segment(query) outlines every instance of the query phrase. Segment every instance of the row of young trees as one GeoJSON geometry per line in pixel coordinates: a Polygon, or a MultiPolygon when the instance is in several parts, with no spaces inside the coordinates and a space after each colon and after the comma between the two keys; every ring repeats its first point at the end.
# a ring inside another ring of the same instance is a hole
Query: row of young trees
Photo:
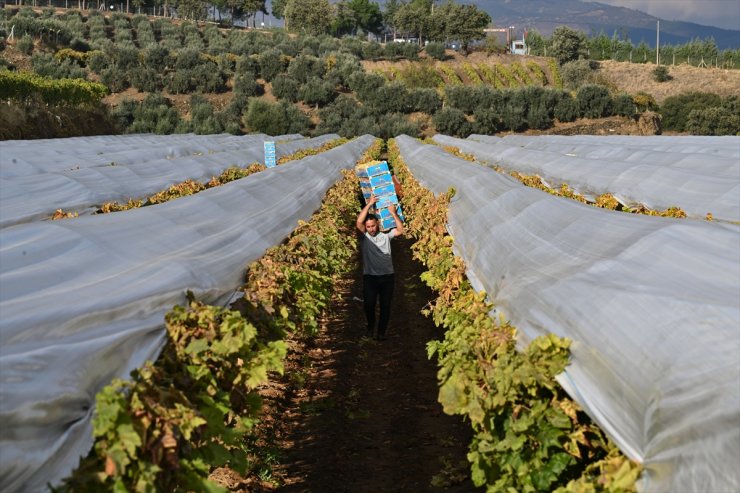
{"type": "Polygon", "coordinates": [[[695,39],[679,45],[661,45],[658,53],[643,40],[637,46],[623,34],[615,32],[611,38],[603,32],[589,37],[585,33],[565,26],[557,27],[549,39],[536,31],[527,32],[526,42],[531,55],[556,57],[560,63],[582,58],[601,60],[631,61],[636,63],[655,62],[658,56],[661,64],[684,63],[699,64],[703,61],[707,66],[716,65],[732,68],[740,67],[740,49],[720,50],[713,39],[695,39]]]}

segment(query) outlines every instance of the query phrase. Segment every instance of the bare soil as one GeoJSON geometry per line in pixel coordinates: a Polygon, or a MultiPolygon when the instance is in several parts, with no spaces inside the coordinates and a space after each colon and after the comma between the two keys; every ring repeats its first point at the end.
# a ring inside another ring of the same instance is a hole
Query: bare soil
{"type": "Polygon", "coordinates": [[[361,272],[359,268],[336,285],[336,294],[326,316],[322,321],[320,335],[310,342],[293,340],[286,376],[262,391],[266,412],[264,423],[276,447],[283,451],[270,481],[243,480],[232,471],[220,469],[212,477],[233,491],[330,492],[470,492],[476,490],[470,481],[466,454],[471,435],[469,426],[459,416],[446,416],[437,400],[436,364],[426,357],[426,341],[441,337],[442,331],[419,312],[433,299],[433,293],[418,280],[424,267],[412,259],[409,239],[399,238],[393,246],[396,281],[388,341],[377,341],[365,337],[365,320],[362,304],[361,272]]]}

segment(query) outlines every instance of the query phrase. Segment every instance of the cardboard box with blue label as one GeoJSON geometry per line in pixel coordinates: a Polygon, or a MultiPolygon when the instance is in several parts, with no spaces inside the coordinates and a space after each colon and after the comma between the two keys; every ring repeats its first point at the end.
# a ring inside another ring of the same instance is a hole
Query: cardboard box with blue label
{"type": "Polygon", "coordinates": [[[390,212],[389,208],[392,204],[396,206],[397,213],[402,221],[404,220],[403,214],[387,162],[383,161],[374,161],[358,165],[355,170],[365,200],[369,199],[371,195],[375,195],[378,200],[375,205],[375,210],[371,211],[378,217],[381,231],[386,231],[395,227],[395,222],[390,212]]]}

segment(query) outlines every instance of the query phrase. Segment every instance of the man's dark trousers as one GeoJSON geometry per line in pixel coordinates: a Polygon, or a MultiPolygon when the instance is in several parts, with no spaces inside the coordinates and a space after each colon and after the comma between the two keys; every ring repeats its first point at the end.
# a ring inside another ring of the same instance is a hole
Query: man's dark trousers
{"type": "Polygon", "coordinates": [[[368,332],[372,334],[375,324],[375,309],[377,298],[380,297],[380,315],[377,330],[377,335],[379,339],[385,336],[389,321],[394,285],[394,274],[387,275],[363,275],[363,288],[364,308],[368,324],[368,332]]]}

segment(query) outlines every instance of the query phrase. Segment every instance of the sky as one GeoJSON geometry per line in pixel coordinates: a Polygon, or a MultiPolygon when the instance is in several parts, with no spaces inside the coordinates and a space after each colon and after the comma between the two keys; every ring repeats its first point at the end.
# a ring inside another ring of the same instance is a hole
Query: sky
{"type": "Polygon", "coordinates": [[[740,30],[740,0],[594,0],[601,3],[629,8],[642,11],[661,19],[691,22],[698,24],[730,29],[740,30]]]}

